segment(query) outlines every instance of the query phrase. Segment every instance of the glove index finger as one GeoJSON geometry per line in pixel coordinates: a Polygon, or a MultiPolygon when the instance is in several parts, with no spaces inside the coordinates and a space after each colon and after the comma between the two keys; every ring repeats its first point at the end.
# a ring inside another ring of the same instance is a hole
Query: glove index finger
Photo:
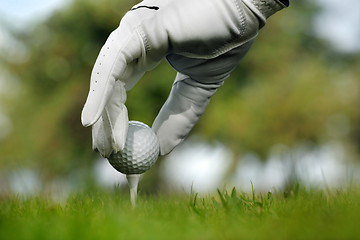
{"type": "Polygon", "coordinates": [[[112,76],[102,76],[105,71],[97,64],[99,66],[94,67],[91,78],[90,88],[86,102],[82,111],[81,119],[82,123],[85,127],[93,125],[100,117],[107,102],[112,94],[115,83],[115,78],[112,76]]]}
{"type": "MultiPolygon", "coordinates": [[[[96,122],[100,117],[103,110],[106,104],[107,100],[111,94],[107,93],[103,94],[106,96],[101,96],[101,94],[91,93],[89,91],[89,94],[86,102],[82,111],[81,118],[82,125],[86,127],[90,126],[96,123],[96,122]]],[[[108,88],[104,91],[107,92],[111,92],[108,90],[112,87],[106,87],[108,88]]]]}
{"type": "Polygon", "coordinates": [[[116,37],[114,33],[112,33],[105,44],[102,48],[93,68],[91,76],[90,85],[90,89],[88,95],[87,100],[83,109],[81,119],[83,125],[87,127],[93,125],[100,117],[103,111],[106,104],[110,98],[113,92],[115,86],[115,82],[119,77],[125,70],[126,64],[125,57],[122,53],[121,48],[116,43],[116,37]]]}

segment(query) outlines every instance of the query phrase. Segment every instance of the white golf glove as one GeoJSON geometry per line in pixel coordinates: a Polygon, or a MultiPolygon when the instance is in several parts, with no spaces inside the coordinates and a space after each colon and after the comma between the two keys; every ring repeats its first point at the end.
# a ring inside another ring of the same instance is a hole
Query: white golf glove
{"type": "Polygon", "coordinates": [[[159,138],[161,155],[169,153],[190,131],[204,111],[211,97],[246,53],[250,47],[260,28],[265,25],[266,19],[276,12],[287,6],[286,0],[149,0],[145,0],[131,9],[122,19],[120,25],[109,37],[99,54],[92,72],[89,94],[82,113],[81,119],[84,126],[92,126],[93,142],[93,148],[99,151],[103,157],[107,157],[113,152],[121,151],[124,146],[127,132],[128,120],[127,110],[125,106],[126,96],[126,91],[131,89],[145,72],[155,67],[165,56],[178,73],[170,95],[153,124],[153,128],[159,138]]]}

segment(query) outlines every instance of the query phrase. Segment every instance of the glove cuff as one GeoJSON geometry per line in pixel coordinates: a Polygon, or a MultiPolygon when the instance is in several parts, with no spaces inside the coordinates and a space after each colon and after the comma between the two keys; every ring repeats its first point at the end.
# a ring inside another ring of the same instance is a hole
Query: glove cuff
{"type": "Polygon", "coordinates": [[[282,9],[287,7],[289,5],[285,5],[282,1],[278,0],[242,0],[260,19],[263,23],[262,25],[265,25],[266,21],[266,19],[282,9]]]}

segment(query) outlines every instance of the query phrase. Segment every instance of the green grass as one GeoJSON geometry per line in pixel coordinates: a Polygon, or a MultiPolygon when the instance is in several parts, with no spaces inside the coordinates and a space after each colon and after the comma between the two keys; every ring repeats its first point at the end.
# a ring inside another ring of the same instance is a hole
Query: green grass
{"type": "Polygon", "coordinates": [[[25,198],[18,196],[4,196],[0,198],[0,239],[38,239],[94,239],[98,240],[109,239],[225,239],[360,239],[360,191],[354,188],[340,191],[330,191],[310,190],[297,188],[286,194],[280,192],[263,194],[257,193],[247,194],[234,190],[228,192],[219,190],[217,194],[212,196],[200,197],[196,194],[176,196],[139,196],[137,208],[132,208],[128,199],[128,195],[97,191],[72,195],[64,203],[54,203],[49,198],[40,196],[25,198]]]}

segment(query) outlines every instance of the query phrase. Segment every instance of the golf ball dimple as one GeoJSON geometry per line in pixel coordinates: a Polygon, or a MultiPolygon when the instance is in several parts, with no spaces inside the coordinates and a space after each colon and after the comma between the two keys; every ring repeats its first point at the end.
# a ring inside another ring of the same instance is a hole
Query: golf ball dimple
{"type": "Polygon", "coordinates": [[[153,130],[148,126],[142,122],[134,121],[130,121],[126,140],[124,148],[121,152],[111,154],[108,159],[109,163],[117,170],[122,173],[127,174],[140,174],[148,170],[156,161],[159,155],[159,142],[157,137],[153,130]]]}

